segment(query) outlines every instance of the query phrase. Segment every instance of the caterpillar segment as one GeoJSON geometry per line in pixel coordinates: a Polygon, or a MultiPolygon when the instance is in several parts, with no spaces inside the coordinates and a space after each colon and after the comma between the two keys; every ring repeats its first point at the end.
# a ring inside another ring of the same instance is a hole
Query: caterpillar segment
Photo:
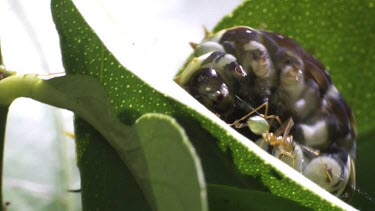
{"type": "Polygon", "coordinates": [[[200,44],[195,45],[194,57],[188,64],[185,69],[175,80],[179,84],[194,97],[209,109],[248,138],[257,142],[261,147],[298,171],[333,194],[349,201],[355,187],[356,131],[355,119],[350,108],[334,85],[330,76],[324,65],[313,56],[309,54],[295,41],[285,36],[275,33],[258,30],[243,26],[239,26],[219,31],[215,33],[209,33],[200,44]]]}

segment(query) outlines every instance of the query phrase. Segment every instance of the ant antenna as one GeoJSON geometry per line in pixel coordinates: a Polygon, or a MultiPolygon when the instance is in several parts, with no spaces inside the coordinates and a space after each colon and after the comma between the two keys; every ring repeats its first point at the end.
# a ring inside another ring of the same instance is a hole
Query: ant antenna
{"type": "Polygon", "coordinates": [[[240,128],[245,127],[248,125],[246,123],[242,124],[241,121],[245,120],[251,116],[251,115],[255,114],[265,119],[265,120],[269,120],[270,118],[269,127],[274,126],[274,122],[275,118],[276,120],[279,124],[280,125],[282,125],[282,122],[279,116],[275,115],[268,115],[269,105],[268,101],[265,102],[256,108],[254,108],[248,103],[243,100],[237,95],[235,95],[237,102],[238,100],[237,104],[241,107],[242,107],[246,106],[247,108],[243,110],[247,111],[251,111],[246,115],[241,118],[242,119],[237,120],[231,124],[228,125],[233,126],[237,127],[235,128],[240,128]],[[263,107],[265,110],[264,114],[263,114],[258,111],[262,109],[263,107]]]}

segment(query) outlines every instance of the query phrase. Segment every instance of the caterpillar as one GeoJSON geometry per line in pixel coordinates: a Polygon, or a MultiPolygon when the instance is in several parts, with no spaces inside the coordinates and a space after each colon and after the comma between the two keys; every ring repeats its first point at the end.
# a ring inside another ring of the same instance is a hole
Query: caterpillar
{"type": "Polygon", "coordinates": [[[213,34],[209,32],[200,44],[194,44],[194,57],[185,68],[175,79],[177,83],[210,110],[251,140],[260,139],[259,144],[266,150],[290,165],[298,171],[328,191],[346,201],[350,200],[355,186],[356,132],[356,125],[354,116],[350,108],[334,85],[324,65],[313,56],[309,54],[295,41],[290,38],[276,33],[259,30],[243,26],[232,27],[213,34]],[[248,126],[257,115],[266,122],[266,130],[256,132],[252,129],[244,126],[248,126]],[[287,129],[282,121],[289,120],[289,125],[287,129]],[[273,129],[275,133],[269,132],[273,129]]]}

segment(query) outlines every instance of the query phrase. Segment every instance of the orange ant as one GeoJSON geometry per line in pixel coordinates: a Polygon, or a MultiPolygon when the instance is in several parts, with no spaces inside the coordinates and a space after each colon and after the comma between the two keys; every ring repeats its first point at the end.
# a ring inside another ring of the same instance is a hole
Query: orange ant
{"type": "MultiPolygon", "coordinates": [[[[274,115],[268,115],[268,102],[264,102],[263,104],[254,109],[246,115],[241,118],[230,124],[229,125],[229,126],[233,126],[237,128],[241,128],[245,127],[249,125],[249,122],[243,123],[240,122],[243,121],[247,119],[252,115],[255,113],[256,113],[264,107],[265,107],[265,111],[264,114],[259,114],[257,115],[265,120],[271,119],[271,123],[270,121],[269,125],[267,121],[268,128],[273,122],[275,118],[279,124],[282,125],[281,119],[278,116],[274,115]]],[[[255,134],[259,134],[256,129],[255,132],[254,130],[255,134]]],[[[263,123],[262,121],[261,124],[263,123]]]]}
{"type": "MultiPolygon", "coordinates": [[[[291,129],[294,123],[291,117],[286,122],[282,123],[281,119],[276,115],[268,115],[268,102],[266,102],[261,105],[240,119],[228,125],[238,128],[243,128],[248,126],[253,133],[262,136],[262,141],[260,147],[266,142],[271,146],[275,147],[279,152],[278,159],[283,160],[284,156],[289,156],[292,160],[292,167],[296,169],[295,166],[295,157],[296,147],[298,147],[305,152],[309,153],[313,157],[317,157],[320,155],[320,151],[318,150],[302,144],[296,144],[293,140],[293,136],[289,134],[291,129]],[[281,126],[273,133],[269,131],[272,124],[275,119],[281,126]],[[250,117],[252,115],[261,109],[265,106],[265,110],[264,114],[260,114],[250,117]],[[245,124],[240,122],[246,120],[248,121],[245,124]],[[270,122],[266,121],[270,118],[270,122]]],[[[326,172],[327,177],[326,181],[330,183],[333,179],[332,170],[325,164],[321,161],[325,172],[326,172]]]]}
{"type": "Polygon", "coordinates": [[[288,134],[290,131],[294,124],[292,118],[290,118],[283,124],[279,116],[275,115],[268,115],[268,102],[266,102],[254,109],[246,115],[238,120],[228,125],[238,128],[242,128],[248,126],[253,133],[260,135],[262,135],[263,140],[260,146],[265,142],[272,146],[277,148],[280,152],[280,156],[278,158],[282,160],[285,155],[291,158],[293,167],[295,166],[295,158],[293,154],[294,148],[293,136],[288,134]],[[277,129],[275,133],[269,132],[271,126],[275,120],[282,126],[277,129]],[[260,114],[253,117],[249,117],[261,109],[265,106],[265,110],[264,114],[260,114]],[[241,123],[241,121],[247,120],[247,123],[241,123]],[[270,122],[266,121],[270,119],[270,122]]]}
{"type": "MultiPolygon", "coordinates": [[[[265,141],[266,143],[280,151],[280,153],[277,157],[282,161],[285,155],[292,159],[292,167],[295,168],[295,156],[294,154],[296,145],[293,139],[293,136],[289,134],[291,129],[294,125],[294,121],[290,117],[286,122],[282,123],[280,117],[276,115],[268,115],[268,102],[266,102],[254,109],[243,117],[228,125],[237,128],[243,128],[248,126],[253,133],[262,136],[261,148],[265,141]],[[274,133],[270,132],[270,128],[274,120],[278,122],[280,126],[274,133]],[[250,117],[255,113],[256,113],[264,107],[265,111],[264,114],[260,114],[250,117]],[[241,122],[247,119],[247,122],[243,123],[241,122]],[[270,122],[266,121],[270,119],[270,122]]],[[[316,157],[320,155],[320,151],[304,145],[299,144],[302,150],[316,157]]]]}

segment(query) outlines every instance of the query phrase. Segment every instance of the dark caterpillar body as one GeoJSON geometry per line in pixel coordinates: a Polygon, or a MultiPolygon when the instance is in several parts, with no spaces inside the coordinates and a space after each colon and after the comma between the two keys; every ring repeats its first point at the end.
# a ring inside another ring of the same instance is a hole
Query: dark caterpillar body
{"type": "MultiPolygon", "coordinates": [[[[194,58],[185,69],[175,80],[186,90],[209,109],[220,116],[225,122],[230,123],[242,117],[264,103],[268,105],[268,113],[277,116],[284,121],[291,118],[294,123],[290,131],[293,149],[290,156],[297,165],[293,167],[330,192],[346,200],[351,197],[351,193],[355,186],[355,176],[354,163],[356,155],[356,126],[352,111],[334,85],[325,67],[317,59],[306,52],[298,43],[291,39],[275,33],[257,30],[247,27],[235,27],[220,31],[207,37],[195,49],[194,58]],[[319,152],[318,154],[310,153],[308,149],[319,152]]],[[[250,139],[255,140],[260,137],[247,128],[237,129],[250,139]]],[[[276,156],[278,149],[270,145],[264,148],[276,156]]],[[[273,125],[269,125],[271,129],[277,129],[273,125]]]]}

